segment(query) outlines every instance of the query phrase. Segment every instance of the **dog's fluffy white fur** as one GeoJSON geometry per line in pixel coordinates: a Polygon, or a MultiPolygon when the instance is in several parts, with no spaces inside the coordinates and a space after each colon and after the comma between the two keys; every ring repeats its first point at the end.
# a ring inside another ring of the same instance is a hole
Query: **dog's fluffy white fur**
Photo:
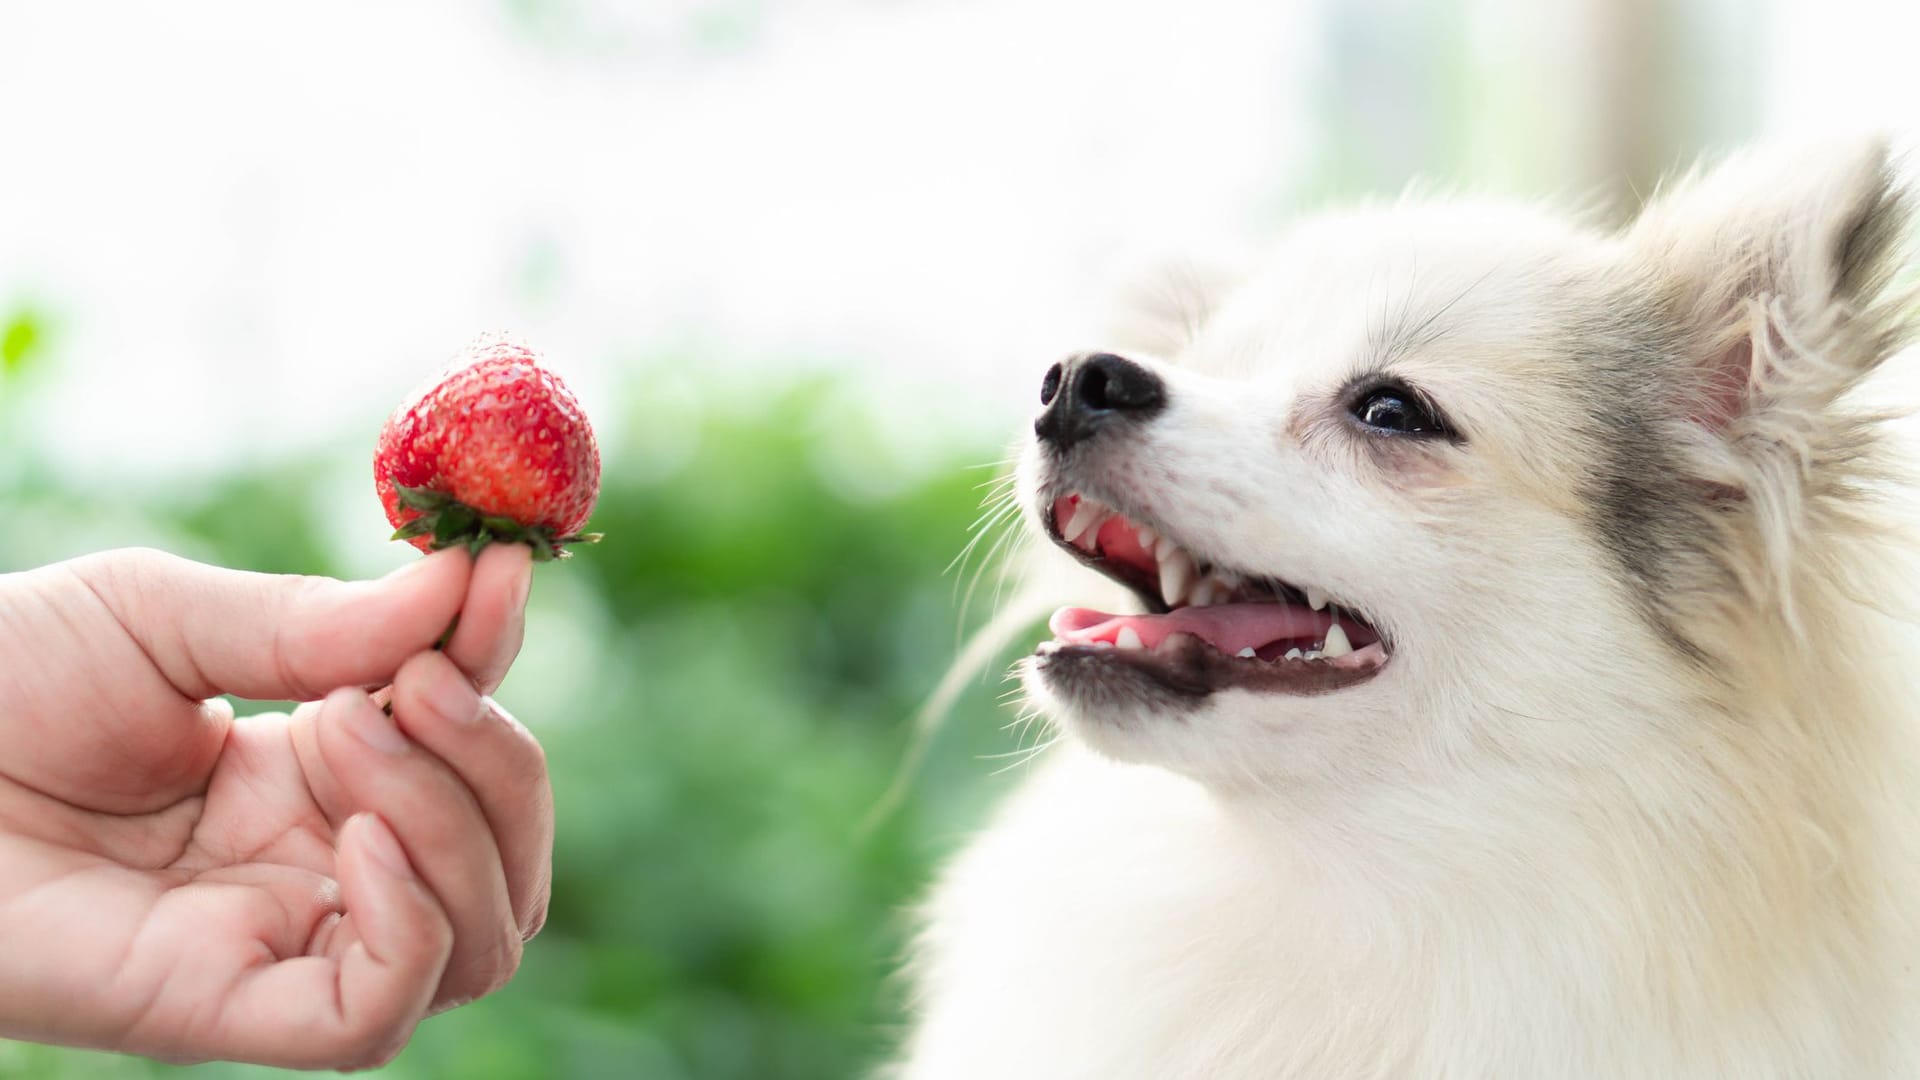
{"type": "MultiPolygon", "coordinates": [[[[1028,661],[1028,694],[1064,737],[938,883],[911,968],[917,1016],[896,1073],[911,1080],[1271,1080],[1282,1077],[1848,1077],[1920,1075],[1920,767],[1919,657],[1907,621],[1907,536],[1896,524],[1899,478],[1857,387],[1906,342],[1913,312],[1902,263],[1905,199],[1880,141],[1738,157],[1673,185],[1624,230],[1604,234],[1523,206],[1416,200],[1313,218],[1254,262],[1159,278],[1101,346],[1164,380],[1166,408],[1062,452],[1034,440],[1021,466],[1020,498],[1037,518],[1065,491],[1091,494],[1211,561],[1325,589],[1386,635],[1392,655],[1372,680],[1311,696],[1228,686],[1200,696],[1161,695],[1028,661]],[[1418,388],[1450,419],[1456,439],[1383,439],[1350,422],[1341,389],[1372,373],[1418,388]]],[[[1076,569],[1091,596],[1111,584],[1076,569]]]]}

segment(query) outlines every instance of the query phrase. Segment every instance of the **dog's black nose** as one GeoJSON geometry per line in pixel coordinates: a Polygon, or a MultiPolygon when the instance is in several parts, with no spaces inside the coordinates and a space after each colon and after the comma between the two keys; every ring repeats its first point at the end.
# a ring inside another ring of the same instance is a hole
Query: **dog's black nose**
{"type": "Polygon", "coordinates": [[[1078,357],[1053,365],[1043,378],[1041,401],[1045,408],[1034,424],[1035,435],[1062,451],[1071,447],[1113,421],[1124,418],[1143,419],[1165,407],[1165,383],[1141,365],[1112,354],[1097,353],[1078,357]]]}

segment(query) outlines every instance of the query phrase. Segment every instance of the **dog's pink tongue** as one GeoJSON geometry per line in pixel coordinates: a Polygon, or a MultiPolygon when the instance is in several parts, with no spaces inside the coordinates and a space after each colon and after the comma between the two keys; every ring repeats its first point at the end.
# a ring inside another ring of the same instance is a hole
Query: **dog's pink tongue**
{"type": "Polygon", "coordinates": [[[1059,641],[1070,644],[1113,643],[1123,629],[1132,629],[1146,649],[1154,648],[1174,633],[1192,634],[1231,656],[1249,648],[1257,650],[1272,642],[1293,639],[1322,640],[1333,620],[1328,612],[1290,604],[1265,602],[1225,604],[1182,608],[1164,615],[1115,615],[1083,608],[1061,608],[1049,620],[1049,627],[1059,641]]]}

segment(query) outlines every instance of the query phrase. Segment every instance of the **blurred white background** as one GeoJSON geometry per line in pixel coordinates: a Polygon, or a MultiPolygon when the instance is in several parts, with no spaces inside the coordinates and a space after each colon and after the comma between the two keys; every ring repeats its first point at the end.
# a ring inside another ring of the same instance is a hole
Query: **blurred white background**
{"type": "MultiPolygon", "coordinates": [[[[1108,272],[1131,254],[1220,234],[1255,234],[1328,197],[1396,191],[1412,176],[1524,195],[1606,195],[1619,212],[1670,166],[1759,136],[1920,125],[1920,3],[1862,0],[1793,3],[1479,0],[1208,0],[1150,5],[1094,0],[596,0],[285,5],[228,0],[194,4],[0,3],[0,313],[29,312],[50,358],[25,443],[65,472],[176,473],[373,432],[402,392],[479,329],[510,328],[540,344],[589,400],[643,377],[673,393],[673,370],[736,371],[744,395],[764,368],[819,367],[859,372],[876,412],[912,402],[894,427],[908,443],[929,411],[981,434],[1006,430],[1026,409],[1039,371],[1087,328],[1108,272]]],[[[611,415],[600,420],[609,442],[632,436],[611,415]]]]}

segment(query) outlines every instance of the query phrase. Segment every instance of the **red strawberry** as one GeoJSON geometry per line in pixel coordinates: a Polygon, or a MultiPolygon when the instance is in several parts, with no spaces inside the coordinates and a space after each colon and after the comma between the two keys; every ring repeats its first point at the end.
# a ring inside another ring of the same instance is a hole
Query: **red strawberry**
{"type": "Polygon", "coordinates": [[[407,539],[423,551],[464,544],[475,552],[492,541],[529,543],[539,560],[565,557],[564,544],[597,541],[598,537],[580,534],[599,494],[600,460],[593,432],[576,398],[528,347],[511,340],[489,337],[471,344],[444,372],[419,386],[390,417],[380,435],[374,459],[376,488],[398,539],[407,539]]]}

